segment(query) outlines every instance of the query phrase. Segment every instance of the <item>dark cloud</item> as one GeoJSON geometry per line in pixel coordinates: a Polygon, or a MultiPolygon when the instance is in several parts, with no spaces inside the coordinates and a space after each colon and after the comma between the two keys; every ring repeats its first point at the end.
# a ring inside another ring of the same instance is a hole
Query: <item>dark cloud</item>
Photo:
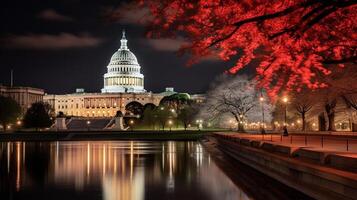
{"type": "MultiPolygon", "coordinates": [[[[188,45],[188,43],[183,40],[185,39],[181,38],[174,38],[176,39],[168,38],[164,38],[162,39],[142,39],[141,42],[144,45],[148,45],[149,47],[154,49],[158,51],[175,52],[177,52],[180,48],[180,47],[184,45],[188,45]]],[[[218,54],[213,54],[215,55],[211,55],[204,57],[201,58],[200,61],[218,61],[220,58],[216,55],[218,54]]]]}
{"type": "Polygon", "coordinates": [[[140,25],[138,26],[144,25],[149,21],[151,17],[149,14],[149,10],[146,8],[139,8],[132,3],[122,3],[120,6],[116,7],[107,7],[105,10],[105,16],[107,17],[112,21],[119,22],[123,24],[125,24],[140,25]]]}
{"type": "Polygon", "coordinates": [[[166,39],[143,39],[142,42],[145,46],[145,44],[148,45],[156,50],[161,51],[170,51],[174,52],[179,50],[180,47],[184,44],[185,44],[184,40],[182,38],[172,39],[164,38],[166,39]]]}
{"type": "Polygon", "coordinates": [[[48,9],[44,10],[40,13],[39,13],[37,17],[44,20],[51,21],[58,21],[65,22],[74,21],[74,19],[68,16],[63,15],[52,9],[48,9]]]}
{"type": "Polygon", "coordinates": [[[88,34],[83,34],[77,35],[69,33],[61,33],[57,35],[41,34],[17,35],[11,36],[1,39],[1,43],[5,46],[9,48],[24,49],[49,49],[53,50],[62,49],[72,48],[89,47],[96,46],[102,43],[103,39],[92,36],[88,34]]]}

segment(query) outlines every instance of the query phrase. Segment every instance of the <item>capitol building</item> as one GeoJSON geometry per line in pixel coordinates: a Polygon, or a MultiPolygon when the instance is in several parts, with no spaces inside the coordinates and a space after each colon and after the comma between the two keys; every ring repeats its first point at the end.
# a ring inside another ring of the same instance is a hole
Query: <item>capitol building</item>
{"type": "MultiPolygon", "coordinates": [[[[125,106],[131,102],[136,101],[144,105],[148,103],[152,103],[158,105],[163,97],[171,95],[176,93],[173,88],[167,88],[163,93],[154,93],[146,91],[144,85],[144,76],[141,72],[141,67],[135,55],[128,47],[128,41],[126,38],[124,30],[123,32],[120,47],[112,56],[107,67],[107,73],[105,73],[103,79],[104,86],[101,90],[101,93],[87,93],[82,89],[77,89],[75,93],[69,94],[46,94],[43,98],[43,100],[51,105],[56,114],[63,112],[66,116],[89,117],[113,117],[119,111],[126,113],[125,106]]],[[[203,95],[196,94],[190,96],[192,100],[198,103],[202,102],[205,99],[203,95]]]]}

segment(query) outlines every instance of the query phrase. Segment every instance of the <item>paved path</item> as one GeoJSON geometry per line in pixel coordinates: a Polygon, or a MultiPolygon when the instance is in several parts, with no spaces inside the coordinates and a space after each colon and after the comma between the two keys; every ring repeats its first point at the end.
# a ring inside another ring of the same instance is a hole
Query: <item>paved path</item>
{"type": "Polygon", "coordinates": [[[268,134],[264,135],[258,134],[252,134],[230,133],[235,134],[241,138],[253,139],[258,140],[282,144],[290,146],[307,147],[311,147],[316,148],[327,151],[335,151],[342,152],[357,153],[357,138],[352,136],[347,136],[325,135],[322,136],[318,135],[295,135],[283,136],[275,134],[268,134]]]}

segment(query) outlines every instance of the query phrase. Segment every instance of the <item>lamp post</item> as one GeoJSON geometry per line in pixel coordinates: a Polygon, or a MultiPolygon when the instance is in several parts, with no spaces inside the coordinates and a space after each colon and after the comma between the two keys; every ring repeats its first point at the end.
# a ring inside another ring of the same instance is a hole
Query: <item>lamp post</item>
{"type": "Polygon", "coordinates": [[[199,120],[201,119],[197,120],[196,121],[198,128],[199,132],[200,131],[202,127],[203,120],[199,120]]]}
{"type": "Polygon", "coordinates": [[[173,124],[172,120],[170,120],[168,121],[169,127],[170,133],[172,129],[172,122],[173,124]]]}
{"type": "Polygon", "coordinates": [[[283,134],[284,136],[288,136],[287,123],[287,107],[288,99],[287,97],[283,97],[283,102],[285,106],[284,113],[284,119],[283,134]]]}
{"type": "Polygon", "coordinates": [[[133,131],[134,120],[130,120],[129,123],[130,123],[131,131],[133,131]]]}
{"type": "Polygon", "coordinates": [[[263,134],[267,133],[265,131],[264,123],[265,125],[264,110],[264,99],[262,95],[261,96],[259,99],[260,103],[261,103],[262,115],[262,120],[261,129],[261,133],[263,134]]]}
{"type": "Polygon", "coordinates": [[[89,120],[85,123],[87,123],[87,130],[89,131],[90,130],[90,126],[91,122],[89,120]]]}

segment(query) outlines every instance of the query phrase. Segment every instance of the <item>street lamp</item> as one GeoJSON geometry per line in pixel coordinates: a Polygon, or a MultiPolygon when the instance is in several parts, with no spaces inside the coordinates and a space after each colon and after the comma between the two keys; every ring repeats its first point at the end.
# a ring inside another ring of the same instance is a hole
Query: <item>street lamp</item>
{"type": "Polygon", "coordinates": [[[130,120],[129,123],[130,123],[131,131],[133,131],[133,128],[134,120],[130,120]]]}
{"type": "Polygon", "coordinates": [[[262,95],[261,96],[259,99],[260,103],[261,103],[262,115],[262,120],[261,129],[261,133],[263,134],[267,133],[265,131],[264,123],[265,125],[264,112],[264,99],[262,95]]]}
{"type": "Polygon", "coordinates": [[[90,126],[91,122],[89,120],[86,122],[88,131],[90,130],[90,126]]]}
{"type": "Polygon", "coordinates": [[[203,120],[199,120],[201,119],[197,120],[196,121],[196,122],[198,126],[198,130],[200,130],[202,127],[203,120]]]}
{"type": "Polygon", "coordinates": [[[287,107],[288,99],[285,95],[285,97],[283,97],[283,102],[285,106],[284,113],[284,119],[283,134],[284,136],[288,136],[287,123],[287,107]]]}
{"type": "Polygon", "coordinates": [[[172,123],[173,123],[172,120],[169,120],[168,122],[170,130],[171,133],[172,123]]]}

